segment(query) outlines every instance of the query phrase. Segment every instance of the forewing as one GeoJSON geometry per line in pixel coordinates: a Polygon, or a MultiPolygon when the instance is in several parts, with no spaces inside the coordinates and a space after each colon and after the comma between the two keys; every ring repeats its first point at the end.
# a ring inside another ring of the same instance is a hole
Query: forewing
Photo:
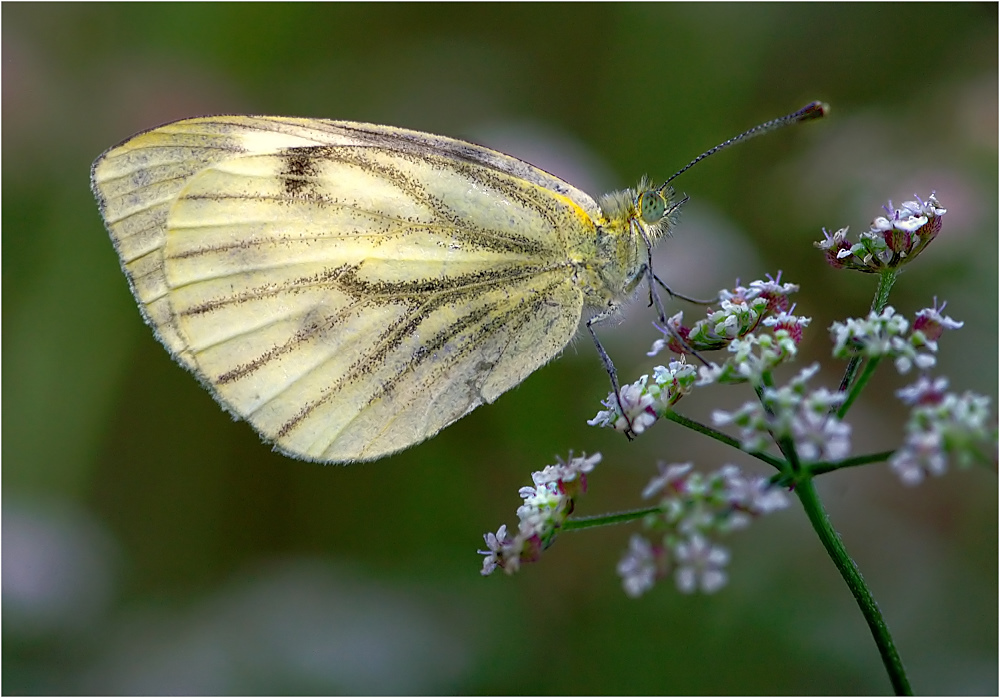
{"type": "Polygon", "coordinates": [[[271,152],[290,147],[329,144],[336,134],[326,129],[316,129],[309,120],[293,120],[235,116],[224,116],[183,120],[142,133],[110,149],[95,161],[92,170],[92,188],[132,289],[147,321],[177,359],[189,366],[166,296],[168,289],[163,274],[162,251],[166,241],[168,212],[182,190],[194,176],[212,164],[248,153],[271,152]]]}
{"type": "Polygon", "coordinates": [[[305,118],[227,115],[180,120],[139,134],[103,153],[92,167],[92,188],[134,294],[147,321],[177,360],[191,367],[168,301],[162,253],[166,240],[168,211],[194,176],[214,164],[245,155],[277,153],[290,148],[316,146],[373,146],[407,153],[439,153],[458,162],[504,173],[568,199],[591,219],[597,215],[597,206],[591,197],[559,179],[520,160],[480,146],[440,136],[379,125],[305,118]]]}
{"type": "Polygon", "coordinates": [[[175,353],[201,377],[223,404],[291,455],[325,461],[370,460],[427,438],[482,403],[492,401],[559,352],[576,332],[583,301],[567,251],[567,237],[594,236],[591,219],[567,197],[496,169],[429,150],[370,147],[295,147],[267,155],[229,155],[192,176],[168,208],[158,273],[161,288],[155,302],[164,305],[175,353]]]}

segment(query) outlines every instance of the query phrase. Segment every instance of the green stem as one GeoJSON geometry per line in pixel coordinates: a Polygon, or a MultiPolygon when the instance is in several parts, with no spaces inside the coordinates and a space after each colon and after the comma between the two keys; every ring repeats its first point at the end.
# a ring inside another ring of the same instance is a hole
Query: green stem
{"type": "Polygon", "coordinates": [[[894,645],[890,632],[874,598],[865,583],[856,565],[847,553],[840,538],[834,529],[818,497],[812,480],[807,478],[797,484],[795,490],[813,527],[858,604],[873,636],[896,695],[913,695],[902,662],[894,645]]]}
{"type": "MultiPolygon", "coordinates": [[[[878,286],[871,305],[871,310],[880,314],[888,304],[889,295],[898,274],[897,269],[885,269],[880,273],[878,286]]],[[[854,356],[849,362],[840,386],[841,391],[847,390],[852,384],[862,359],[860,356],[854,356]]]]}
{"type": "Polygon", "coordinates": [[[874,300],[870,309],[880,314],[888,304],[889,295],[897,276],[898,270],[894,269],[886,269],[881,272],[879,278],[879,283],[874,300]]]}
{"type": "MultiPolygon", "coordinates": [[[[715,439],[738,450],[742,449],[739,441],[725,433],[679,414],[671,410],[667,410],[662,416],[662,418],[672,421],[695,431],[715,439]]],[[[779,470],[783,470],[785,466],[784,460],[763,452],[749,452],[750,455],[766,463],[779,470]]]]}
{"type": "Polygon", "coordinates": [[[769,482],[775,486],[794,489],[799,482],[820,475],[846,468],[887,461],[896,451],[891,450],[852,457],[834,462],[821,461],[804,465],[800,473],[779,473],[769,477],[769,482]]]}
{"type": "MultiPolygon", "coordinates": [[[[786,475],[794,476],[800,469],[797,453],[790,437],[780,437],[776,435],[773,429],[768,427],[769,433],[781,452],[785,460],[778,469],[786,475]]],[[[774,411],[765,398],[765,388],[773,388],[773,377],[769,371],[763,373],[761,383],[753,386],[756,395],[769,421],[773,421],[775,417],[774,411]]]]}
{"type": "Polygon", "coordinates": [[[810,464],[803,469],[811,476],[815,476],[850,467],[855,467],[872,463],[887,461],[895,452],[894,450],[880,452],[856,456],[835,462],[819,462],[810,464]]]}
{"type": "MultiPolygon", "coordinates": [[[[860,394],[869,380],[874,374],[880,362],[881,357],[873,357],[866,363],[863,371],[860,377],[850,385],[847,396],[836,413],[838,419],[843,419],[850,407],[860,394]]],[[[842,386],[841,390],[845,389],[842,386]]]]}
{"type": "Polygon", "coordinates": [[[662,513],[662,509],[658,506],[624,512],[583,517],[573,517],[566,520],[561,527],[561,531],[570,531],[629,522],[640,519],[650,514],[662,513]]]}
{"type": "Polygon", "coordinates": [[[862,360],[861,356],[855,355],[850,360],[845,370],[839,389],[842,392],[846,391],[851,385],[857,372],[859,366],[862,360]]]}
{"type": "Polygon", "coordinates": [[[801,472],[801,464],[798,457],[794,441],[791,437],[776,438],[779,449],[786,458],[791,473],[797,473],[801,472]]]}

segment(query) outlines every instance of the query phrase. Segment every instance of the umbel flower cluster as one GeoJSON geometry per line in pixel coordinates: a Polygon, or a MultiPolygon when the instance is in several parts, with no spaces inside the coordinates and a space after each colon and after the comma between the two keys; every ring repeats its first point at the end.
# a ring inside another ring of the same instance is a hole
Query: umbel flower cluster
{"type": "Polygon", "coordinates": [[[926,248],[941,230],[942,216],[946,213],[932,192],[926,201],[917,196],[915,201],[906,202],[898,209],[894,209],[891,201],[883,207],[887,215],[875,218],[869,230],[861,234],[857,243],[847,242],[848,227],[842,228],[831,235],[824,230],[825,239],[814,244],[823,251],[830,266],[870,273],[879,273],[884,270],[898,268],[911,261],[926,248]]]}
{"type": "Polygon", "coordinates": [[[726,583],[725,567],[730,558],[729,551],[716,542],[721,536],[746,527],[753,518],[787,507],[789,502],[785,492],[771,486],[765,477],[745,477],[736,465],[727,465],[707,476],[692,471],[692,463],[661,465],[657,474],[642,492],[643,499],[655,499],[658,508],[643,518],[646,535],[635,534],[631,537],[628,551],[619,563],[617,570],[622,579],[625,592],[635,598],[650,589],[656,581],[672,575],[679,590],[686,593],[697,591],[713,593],[726,583]]]}
{"type": "Polygon", "coordinates": [[[534,486],[522,487],[519,493],[524,501],[517,511],[519,523],[516,533],[508,533],[506,525],[502,525],[496,534],[490,533],[485,536],[488,549],[479,553],[486,555],[483,564],[482,574],[487,575],[499,568],[511,575],[520,568],[521,562],[531,562],[537,560],[543,550],[551,545],[557,532],[573,511],[575,498],[587,490],[587,475],[601,460],[600,453],[590,457],[584,456],[558,462],[532,474],[534,486]]]}
{"type": "MultiPolygon", "coordinates": [[[[745,451],[778,471],[771,478],[743,474],[734,464],[703,476],[690,463],[662,465],[641,496],[652,505],[630,512],[583,518],[571,516],[600,454],[561,461],[533,475],[534,486],[522,488],[516,533],[504,527],[487,535],[483,575],[502,569],[510,575],[525,562],[535,562],[561,531],[637,520],[643,532],[633,534],[617,571],[629,597],[647,592],[658,580],[671,579],[680,591],[712,593],[724,587],[730,554],[720,541],[724,536],[747,526],[754,518],[788,507],[790,491],[800,497],[815,528],[825,520],[810,480],[838,468],[885,462],[906,486],[946,473],[951,462],[963,466],[986,462],[995,468],[997,432],[986,397],[972,393],[949,394],[947,378],[929,376],[943,332],[961,328],[963,324],[943,314],[945,303],[918,310],[911,320],[886,303],[898,267],[913,261],[940,232],[944,210],[933,194],[893,209],[891,202],[857,243],[848,243],[846,227],[816,244],[835,268],[880,274],[880,285],[870,314],[835,323],[829,328],[833,358],[849,362],[839,388],[810,386],[821,366],[812,363],[781,385],[774,376],[775,369],[795,359],[810,318],[797,315],[789,297],[799,286],[782,281],[779,275],[721,291],[703,316],[688,326],[681,312],[655,325],[664,336],[653,343],[649,357],[668,350],[678,356],[608,396],[590,425],[638,436],[664,418],[745,451]],[[919,372],[915,382],[896,393],[910,415],[896,450],[854,456],[847,413],[878,366],[886,360],[901,374],[919,372]],[[751,386],[756,397],[733,411],[714,410],[709,426],[676,413],[677,402],[693,391],[713,384],[751,386]],[[702,357],[709,351],[726,351],[724,359],[713,361],[702,357]]],[[[852,568],[840,567],[846,579],[852,568]]],[[[864,586],[859,575],[853,588],[864,586]]]]}

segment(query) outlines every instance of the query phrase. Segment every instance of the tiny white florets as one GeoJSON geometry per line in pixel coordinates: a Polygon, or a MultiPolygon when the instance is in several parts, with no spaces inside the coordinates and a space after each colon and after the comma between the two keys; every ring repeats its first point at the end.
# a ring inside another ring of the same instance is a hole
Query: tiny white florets
{"type": "Polygon", "coordinates": [[[915,383],[897,391],[897,395],[906,405],[938,404],[943,400],[948,383],[948,379],[944,377],[939,377],[933,380],[926,376],[920,376],[915,383]]]}
{"type": "Polygon", "coordinates": [[[688,541],[679,543],[674,550],[677,565],[675,576],[677,588],[684,593],[692,593],[697,590],[710,594],[716,592],[724,586],[727,580],[724,568],[729,563],[729,552],[724,547],[713,545],[702,536],[694,535],[688,541]]]}
{"type": "Polygon", "coordinates": [[[848,228],[843,228],[832,234],[823,229],[824,239],[813,244],[823,251],[829,264],[835,268],[844,268],[869,273],[878,273],[884,270],[897,268],[913,260],[940,232],[945,209],[939,206],[933,192],[927,201],[920,200],[906,202],[898,209],[894,209],[891,201],[883,207],[887,215],[876,217],[867,232],[861,234],[857,243],[852,244],[847,241],[848,228]]]}
{"type": "Polygon", "coordinates": [[[744,476],[736,465],[726,465],[707,476],[693,471],[691,463],[669,464],[660,463],[657,473],[643,490],[643,498],[657,501],[658,512],[645,516],[645,536],[634,535],[627,551],[618,566],[624,589],[629,596],[637,596],[651,588],[655,580],[671,577],[682,592],[714,593],[727,581],[724,569],[729,559],[729,552],[717,542],[720,537],[746,527],[752,519],[789,506],[787,495],[764,478],[744,476]]]}
{"type": "Polygon", "coordinates": [[[671,361],[668,367],[658,366],[654,368],[652,382],[648,375],[643,375],[637,382],[621,387],[619,391],[620,407],[625,411],[623,415],[614,393],[610,393],[607,399],[601,402],[606,409],[598,412],[588,423],[593,426],[608,427],[624,432],[631,431],[636,434],[641,433],[658,420],[667,410],[692,389],[697,379],[697,372],[695,368],[683,361],[671,361]]]}
{"type": "Polygon", "coordinates": [[[667,465],[663,463],[658,464],[659,474],[653,478],[649,482],[642,492],[642,498],[648,499],[662,493],[676,483],[681,483],[694,466],[691,463],[667,465]]]}
{"type": "Polygon", "coordinates": [[[731,425],[739,427],[741,448],[749,452],[762,452],[774,438],[789,438],[794,441],[799,457],[806,462],[844,459],[850,452],[850,425],[840,420],[833,414],[847,396],[843,393],[822,388],[808,392],[805,384],[820,368],[815,363],[803,369],[785,386],[763,389],[761,400],[748,402],[734,412],[717,410],[711,415],[716,426],[731,425]]]}
{"type": "Polygon", "coordinates": [[[520,568],[521,563],[535,561],[545,549],[551,545],[559,530],[573,510],[575,498],[587,490],[587,476],[601,460],[601,454],[596,453],[590,456],[570,457],[566,462],[559,458],[556,464],[547,466],[541,471],[532,473],[533,485],[519,488],[519,495],[523,501],[517,510],[518,522],[518,533],[511,537],[505,524],[495,533],[484,534],[488,549],[477,551],[485,557],[481,574],[487,575],[500,568],[510,575],[520,568]]]}
{"type": "MultiPolygon", "coordinates": [[[[798,285],[780,282],[780,273],[777,278],[768,277],[766,281],[757,280],[746,286],[738,286],[733,289],[723,289],[718,294],[718,306],[707,310],[704,318],[699,320],[690,327],[683,326],[683,312],[678,313],[667,319],[665,326],[657,328],[665,335],[654,342],[648,355],[653,356],[666,349],[678,354],[687,354],[728,348],[732,351],[732,343],[745,338],[758,331],[762,323],[776,331],[786,331],[785,337],[791,338],[795,344],[801,339],[801,328],[808,324],[808,318],[797,318],[789,314],[789,294],[798,290],[798,285]],[[778,322],[769,321],[773,317],[781,318],[778,322]]],[[[734,375],[738,373],[733,366],[727,373],[734,375]]]]}
{"type": "Polygon", "coordinates": [[[504,547],[509,543],[506,524],[500,526],[496,534],[492,533],[485,534],[484,538],[487,546],[487,550],[478,552],[486,556],[483,561],[483,566],[481,574],[485,576],[491,574],[497,567],[502,558],[504,547]]]}
{"type": "Polygon", "coordinates": [[[959,466],[968,466],[983,448],[995,449],[996,430],[990,421],[989,398],[969,392],[959,395],[946,392],[948,381],[944,378],[930,379],[922,376],[913,384],[896,392],[901,400],[912,408],[906,427],[903,443],[890,459],[890,466],[905,484],[913,485],[921,483],[926,475],[939,476],[946,472],[950,456],[956,457],[959,466]]]}
{"type": "MultiPolygon", "coordinates": [[[[870,360],[859,375],[855,359],[840,391],[806,386],[819,370],[818,362],[804,368],[784,385],[775,385],[774,368],[794,357],[810,318],[796,315],[788,297],[799,286],[781,282],[779,276],[718,292],[718,302],[690,327],[684,326],[682,312],[667,319],[648,355],[670,350],[682,356],[610,394],[589,424],[639,434],[665,415],[676,422],[731,444],[735,440],[669,410],[697,385],[751,382],[758,398],[732,411],[714,410],[712,423],[738,429],[740,448],[777,467],[779,474],[771,478],[747,476],[733,464],[704,476],[689,463],[660,464],[641,494],[653,504],[638,511],[566,521],[574,511],[576,497],[586,492],[588,475],[601,460],[600,454],[560,460],[531,475],[533,484],[519,489],[518,528],[513,536],[505,525],[486,535],[482,575],[502,569],[509,575],[538,558],[561,530],[641,520],[644,533],[634,534],[616,568],[626,594],[638,598],[662,579],[671,579],[681,593],[714,593],[726,585],[730,551],[718,542],[724,536],[747,527],[755,519],[790,506],[786,488],[798,490],[809,510],[808,496],[801,487],[811,478],[833,470],[887,459],[886,452],[851,458],[851,427],[842,419],[881,358],[889,358],[901,373],[932,367],[942,332],[959,328],[964,324],[944,315],[945,303],[918,311],[912,324],[892,307],[830,325],[834,357],[870,360]],[[722,365],[707,364],[699,352],[725,348],[730,355],[722,365]],[[685,362],[683,354],[693,354],[703,365],[696,367],[685,362]],[[765,452],[776,442],[783,459],[765,452]]],[[[971,393],[947,393],[948,380],[923,375],[896,394],[911,410],[903,443],[888,459],[890,467],[907,486],[946,473],[951,459],[962,467],[977,459],[995,462],[997,430],[989,414],[989,398],[971,393]]],[[[918,198],[894,209],[891,202],[856,243],[849,243],[845,227],[816,244],[836,267],[884,273],[882,290],[895,274],[892,269],[910,261],[939,232],[943,213],[933,193],[926,202],[918,198]]],[[[600,200],[606,214],[629,225],[631,234],[656,229],[672,210],[644,178],[637,188],[613,193],[600,200]]]]}
{"type": "Polygon", "coordinates": [[[617,572],[621,578],[626,595],[633,598],[639,597],[654,586],[658,573],[657,564],[652,546],[648,540],[640,535],[635,534],[630,538],[628,551],[617,565],[617,572]]]}
{"type": "Polygon", "coordinates": [[[834,345],[833,356],[844,359],[859,356],[870,359],[877,358],[889,358],[901,374],[905,374],[915,367],[921,370],[927,370],[936,364],[937,339],[945,329],[959,328],[963,324],[942,315],[936,307],[922,310],[918,314],[918,320],[912,327],[906,318],[897,314],[894,308],[888,306],[880,313],[872,312],[865,318],[852,318],[831,325],[830,330],[834,345]]]}

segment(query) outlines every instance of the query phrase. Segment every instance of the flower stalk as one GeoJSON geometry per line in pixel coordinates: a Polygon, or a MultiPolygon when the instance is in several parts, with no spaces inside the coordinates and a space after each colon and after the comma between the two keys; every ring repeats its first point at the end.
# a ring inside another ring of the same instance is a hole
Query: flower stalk
{"type": "Polygon", "coordinates": [[[820,540],[855,599],[870,630],[896,695],[913,695],[900,655],[897,651],[887,624],[871,592],[864,581],[857,566],[848,554],[841,539],[832,526],[828,516],[819,499],[811,477],[806,477],[796,486],[795,492],[820,540]]]}
{"type": "Polygon", "coordinates": [[[691,463],[662,463],[641,495],[652,505],[629,511],[586,517],[571,516],[600,455],[561,461],[532,476],[536,487],[523,488],[517,534],[508,533],[505,526],[487,535],[483,575],[500,568],[511,575],[525,562],[535,562],[559,532],[632,522],[640,523],[642,530],[632,535],[617,568],[625,593],[633,598],[648,592],[659,582],[670,578],[681,593],[717,593],[726,583],[730,552],[722,541],[757,518],[788,507],[788,491],[795,493],[820,541],[856,601],[868,625],[895,693],[908,696],[912,691],[886,621],[859,570],[837,534],[817,494],[814,478],[838,470],[885,462],[905,486],[947,473],[949,462],[964,467],[983,462],[996,464],[997,431],[986,397],[967,392],[960,395],[948,392],[947,378],[929,378],[943,331],[959,329],[963,324],[944,315],[945,303],[916,311],[912,321],[888,303],[900,267],[913,261],[940,232],[944,210],[933,195],[892,208],[891,202],[855,244],[848,241],[846,227],[816,243],[832,267],[878,275],[878,284],[868,316],[836,322],[829,328],[834,358],[848,362],[838,390],[811,386],[820,365],[809,365],[782,384],[776,369],[794,360],[810,318],[797,315],[788,296],[799,288],[778,276],[721,291],[702,317],[687,325],[681,312],[667,319],[648,356],[667,350],[679,355],[602,400],[603,408],[588,424],[637,436],[650,430],[662,418],[749,454],[777,471],[770,477],[749,476],[730,463],[706,475],[694,470],[691,463]],[[893,366],[900,375],[918,372],[916,381],[896,393],[910,413],[900,447],[866,454],[852,454],[852,428],[846,417],[880,367],[893,366]],[[751,387],[755,398],[733,411],[714,410],[711,426],[677,413],[677,405],[688,393],[714,385],[751,387]],[[706,363],[702,354],[722,350],[729,355],[719,363],[706,363]],[[690,355],[705,365],[687,363],[690,355]]]}

